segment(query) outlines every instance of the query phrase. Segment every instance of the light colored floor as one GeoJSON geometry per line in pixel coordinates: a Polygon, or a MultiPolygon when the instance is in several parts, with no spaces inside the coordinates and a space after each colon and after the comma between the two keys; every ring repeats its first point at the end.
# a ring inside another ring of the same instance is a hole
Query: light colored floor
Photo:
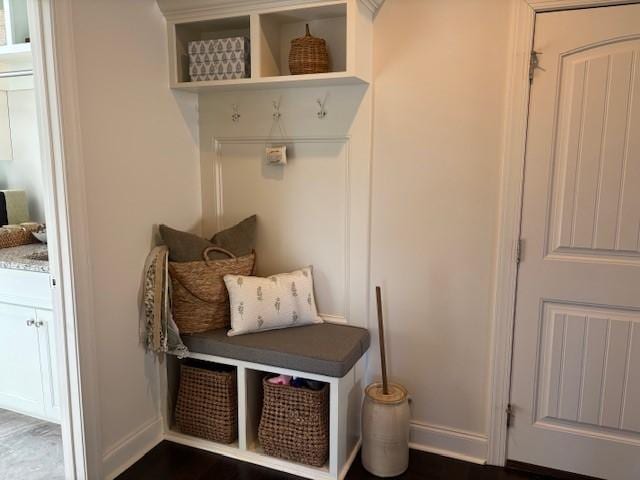
{"type": "Polygon", "coordinates": [[[0,409],[0,480],[64,480],[64,472],[61,433],[60,426],[52,423],[0,409]]]}

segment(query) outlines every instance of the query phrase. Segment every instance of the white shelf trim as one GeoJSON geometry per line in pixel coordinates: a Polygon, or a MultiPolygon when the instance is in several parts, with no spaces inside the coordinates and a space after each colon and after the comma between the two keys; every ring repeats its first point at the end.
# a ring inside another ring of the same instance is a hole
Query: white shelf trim
{"type": "MultiPolygon", "coordinates": [[[[316,0],[157,0],[158,6],[168,21],[181,22],[200,20],[204,17],[213,18],[234,15],[245,15],[258,12],[273,11],[296,7],[306,7],[348,3],[347,0],[326,0],[322,1],[316,0]]],[[[358,0],[375,15],[385,0],[358,0]]]]}

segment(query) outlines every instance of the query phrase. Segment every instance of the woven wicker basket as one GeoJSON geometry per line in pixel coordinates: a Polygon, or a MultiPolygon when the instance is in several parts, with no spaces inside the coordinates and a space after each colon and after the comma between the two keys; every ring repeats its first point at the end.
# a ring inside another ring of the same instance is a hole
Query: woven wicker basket
{"type": "Polygon", "coordinates": [[[289,68],[292,75],[305,74],[325,73],[329,72],[329,64],[327,47],[324,39],[313,37],[310,33],[308,24],[306,24],[306,36],[291,41],[291,47],[289,55],[289,68]]]}
{"type": "Polygon", "coordinates": [[[263,381],[264,395],[262,415],[259,427],[259,440],[266,454],[280,458],[319,467],[323,466],[327,462],[329,447],[329,415],[328,402],[329,388],[326,384],[321,390],[315,391],[310,389],[270,384],[265,377],[263,381]]]}
{"type": "Polygon", "coordinates": [[[182,364],[179,389],[175,412],[176,424],[181,432],[190,435],[225,444],[233,443],[237,438],[237,401],[236,374],[235,370],[227,372],[212,371],[182,364]]]}
{"type": "Polygon", "coordinates": [[[0,248],[9,248],[27,244],[36,243],[37,239],[31,234],[38,229],[38,224],[32,224],[35,226],[27,226],[21,225],[20,228],[0,228],[0,248]]]}
{"type": "Polygon", "coordinates": [[[223,278],[226,274],[243,275],[250,275],[253,271],[255,260],[255,253],[241,257],[236,257],[226,250],[216,247],[209,247],[203,253],[204,261],[190,262],[169,262],[169,271],[172,283],[172,302],[174,319],[181,333],[194,333],[221,328],[228,328],[230,324],[230,310],[228,293],[223,278]],[[233,258],[222,260],[208,260],[208,254],[212,251],[220,251],[233,258]]]}

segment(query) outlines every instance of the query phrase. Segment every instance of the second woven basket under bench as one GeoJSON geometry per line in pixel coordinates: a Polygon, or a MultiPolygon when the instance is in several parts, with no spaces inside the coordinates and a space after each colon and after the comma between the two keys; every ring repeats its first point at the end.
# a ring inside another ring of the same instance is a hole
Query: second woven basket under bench
{"type": "Polygon", "coordinates": [[[263,381],[264,396],[262,413],[259,429],[259,440],[265,453],[271,456],[319,467],[323,466],[327,461],[329,450],[329,386],[325,384],[321,390],[314,390],[283,385],[270,384],[266,378],[263,381]]]}

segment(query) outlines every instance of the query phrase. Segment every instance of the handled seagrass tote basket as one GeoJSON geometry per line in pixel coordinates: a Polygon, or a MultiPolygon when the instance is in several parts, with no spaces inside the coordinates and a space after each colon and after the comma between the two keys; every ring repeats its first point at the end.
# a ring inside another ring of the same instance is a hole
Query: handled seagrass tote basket
{"type": "Polygon", "coordinates": [[[228,293],[223,278],[226,274],[241,275],[252,275],[255,263],[255,252],[241,257],[237,257],[227,250],[217,247],[209,247],[203,251],[203,261],[187,262],[169,262],[169,273],[171,278],[172,292],[172,307],[174,319],[181,333],[196,333],[221,328],[230,328],[230,310],[228,293]],[[221,260],[209,260],[208,256],[211,251],[220,251],[231,258],[221,260]]]}

